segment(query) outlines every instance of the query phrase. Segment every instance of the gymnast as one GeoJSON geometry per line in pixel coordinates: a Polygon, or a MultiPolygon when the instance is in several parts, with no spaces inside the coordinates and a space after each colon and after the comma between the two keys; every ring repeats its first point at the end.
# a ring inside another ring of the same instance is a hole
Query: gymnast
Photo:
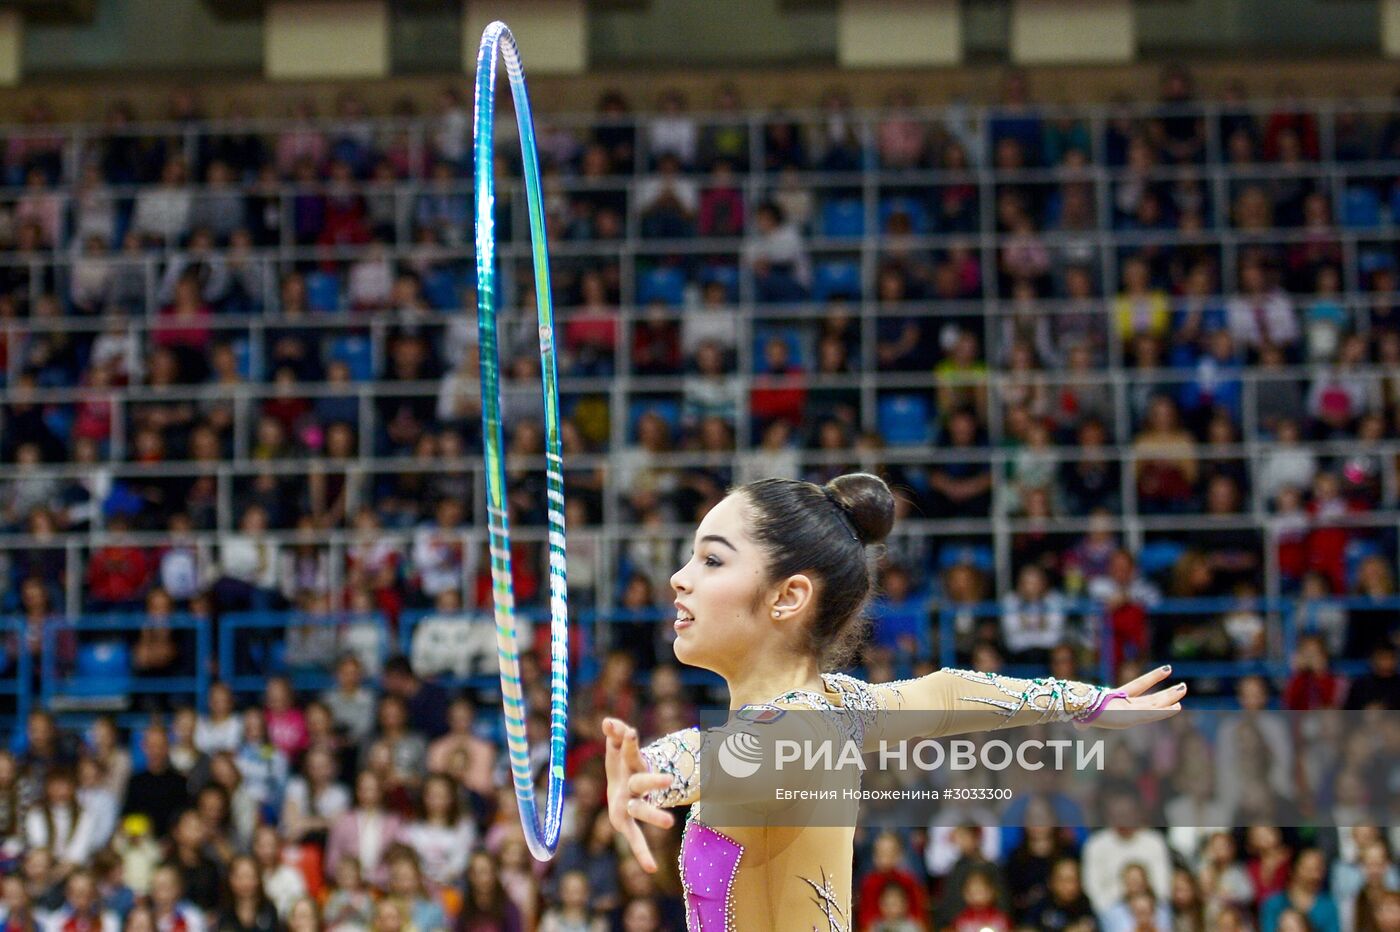
{"type": "MultiPolygon", "coordinates": [[[[861,743],[883,718],[916,723],[916,733],[892,737],[939,737],[955,733],[1051,722],[1117,728],[1167,717],[1180,710],[1185,684],[1149,693],[1171,673],[1162,666],[1115,690],[1058,679],[1022,679],[951,669],[899,682],[871,684],[834,670],[851,655],[862,634],[861,615],[872,584],[866,548],[885,539],[893,524],[894,498],[884,481],[870,474],[849,474],[822,485],[786,479],[763,479],[736,489],[706,514],[696,531],[691,559],[670,578],[677,595],[674,649],[679,662],[714,671],[727,681],[731,712],[749,721],[771,721],[791,710],[812,710],[842,722],[847,734],[861,743]]],[[[648,872],[658,869],[638,822],[668,829],[675,823],[669,807],[691,806],[679,854],[688,932],[850,931],[854,827],[785,824],[732,826],[706,820],[699,765],[703,734],[697,726],[673,733],[640,748],[636,729],[613,717],[604,720],[610,821],[648,872]]]]}

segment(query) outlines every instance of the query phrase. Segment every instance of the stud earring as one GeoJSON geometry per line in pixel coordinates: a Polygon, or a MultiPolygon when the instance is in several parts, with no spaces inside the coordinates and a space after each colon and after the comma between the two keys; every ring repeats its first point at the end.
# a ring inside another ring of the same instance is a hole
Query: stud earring
{"type": "Polygon", "coordinates": [[[781,612],[775,609],[772,613],[773,617],[776,619],[781,617],[781,612]]]}

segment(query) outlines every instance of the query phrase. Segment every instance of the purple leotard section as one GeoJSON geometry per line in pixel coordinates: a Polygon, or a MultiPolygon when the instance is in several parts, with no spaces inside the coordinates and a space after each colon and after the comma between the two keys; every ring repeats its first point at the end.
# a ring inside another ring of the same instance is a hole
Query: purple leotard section
{"type": "Polygon", "coordinates": [[[691,818],[684,834],[680,858],[682,883],[685,894],[685,905],[689,932],[729,932],[734,929],[733,896],[733,882],[743,851],[743,846],[701,822],[691,818]]]}

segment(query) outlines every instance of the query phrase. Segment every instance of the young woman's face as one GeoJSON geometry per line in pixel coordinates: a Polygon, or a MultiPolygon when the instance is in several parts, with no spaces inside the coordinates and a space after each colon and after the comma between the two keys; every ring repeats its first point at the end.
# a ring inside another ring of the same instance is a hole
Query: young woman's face
{"type": "Polygon", "coordinates": [[[374,928],[383,932],[399,932],[403,927],[403,919],[397,901],[389,898],[379,901],[376,907],[374,928]]]}
{"type": "Polygon", "coordinates": [[[316,907],[310,899],[301,899],[294,904],[288,917],[288,928],[294,932],[315,932],[319,927],[319,921],[316,911],[316,907]]]}
{"type": "Polygon", "coordinates": [[[442,780],[431,780],[424,786],[424,809],[430,817],[439,817],[446,818],[451,807],[452,799],[452,787],[442,780]]]}
{"type": "Polygon", "coordinates": [[[356,801],[361,809],[378,809],[382,800],[382,790],[379,779],[369,772],[362,772],[356,784],[356,801]]]}
{"type": "Polygon", "coordinates": [[[229,874],[229,885],[234,896],[245,899],[255,896],[261,882],[259,877],[257,868],[250,860],[240,859],[233,864],[229,874]]]}
{"type": "Polygon", "coordinates": [[[494,865],[489,855],[477,855],[471,859],[468,869],[468,879],[471,886],[479,890],[485,890],[495,883],[495,872],[494,865]]]}
{"type": "Polygon", "coordinates": [[[754,638],[760,629],[757,617],[766,575],[767,558],[746,532],[747,502],[742,496],[730,494],[711,510],[697,527],[691,559],[671,577],[671,584],[677,595],[677,636],[674,647],[678,660],[689,665],[721,671],[754,649],[754,638]]]}

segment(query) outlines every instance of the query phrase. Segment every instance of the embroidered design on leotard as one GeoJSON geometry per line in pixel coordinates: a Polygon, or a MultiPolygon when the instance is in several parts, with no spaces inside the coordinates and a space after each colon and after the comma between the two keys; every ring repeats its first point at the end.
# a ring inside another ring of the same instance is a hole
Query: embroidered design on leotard
{"type": "Polygon", "coordinates": [[[699,787],[701,778],[699,763],[704,735],[698,728],[693,727],[663,736],[639,751],[650,772],[668,774],[673,779],[670,786],[643,794],[646,801],[656,806],[666,808],[684,804],[699,787]]]}
{"type": "Polygon", "coordinates": [[[683,890],[688,932],[735,932],[733,891],[734,881],[745,848],[738,842],[693,817],[694,809],[687,821],[679,857],[680,874],[683,890]]]}
{"type": "MultiPolygon", "coordinates": [[[[885,710],[885,705],[868,683],[845,674],[837,673],[822,673],[821,677],[825,686],[842,697],[843,706],[839,707],[824,696],[809,690],[793,690],[773,699],[772,703],[793,702],[817,711],[837,713],[836,720],[845,731],[848,739],[859,745],[863,743],[864,734],[875,722],[880,712],[885,710]]],[[[897,686],[909,681],[902,681],[889,686],[897,686]]]]}
{"type": "Polygon", "coordinates": [[[945,672],[969,681],[994,688],[1006,698],[1001,699],[978,696],[959,696],[961,700],[995,707],[1008,725],[1021,711],[1032,710],[1042,713],[1033,724],[1080,722],[1091,716],[1101,703],[1103,689],[1086,684],[1052,678],[1038,678],[1027,680],[1008,680],[995,674],[947,668],[945,672]]]}
{"type": "Polygon", "coordinates": [[[829,878],[825,874],[823,867],[820,883],[806,877],[798,877],[811,887],[814,893],[813,901],[822,912],[828,922],[828,929],[822,930],[814,925],[811,932],[849,932],[849,927],[845,924],[841,908],[837,901],[837,896],[829,878]]]}

